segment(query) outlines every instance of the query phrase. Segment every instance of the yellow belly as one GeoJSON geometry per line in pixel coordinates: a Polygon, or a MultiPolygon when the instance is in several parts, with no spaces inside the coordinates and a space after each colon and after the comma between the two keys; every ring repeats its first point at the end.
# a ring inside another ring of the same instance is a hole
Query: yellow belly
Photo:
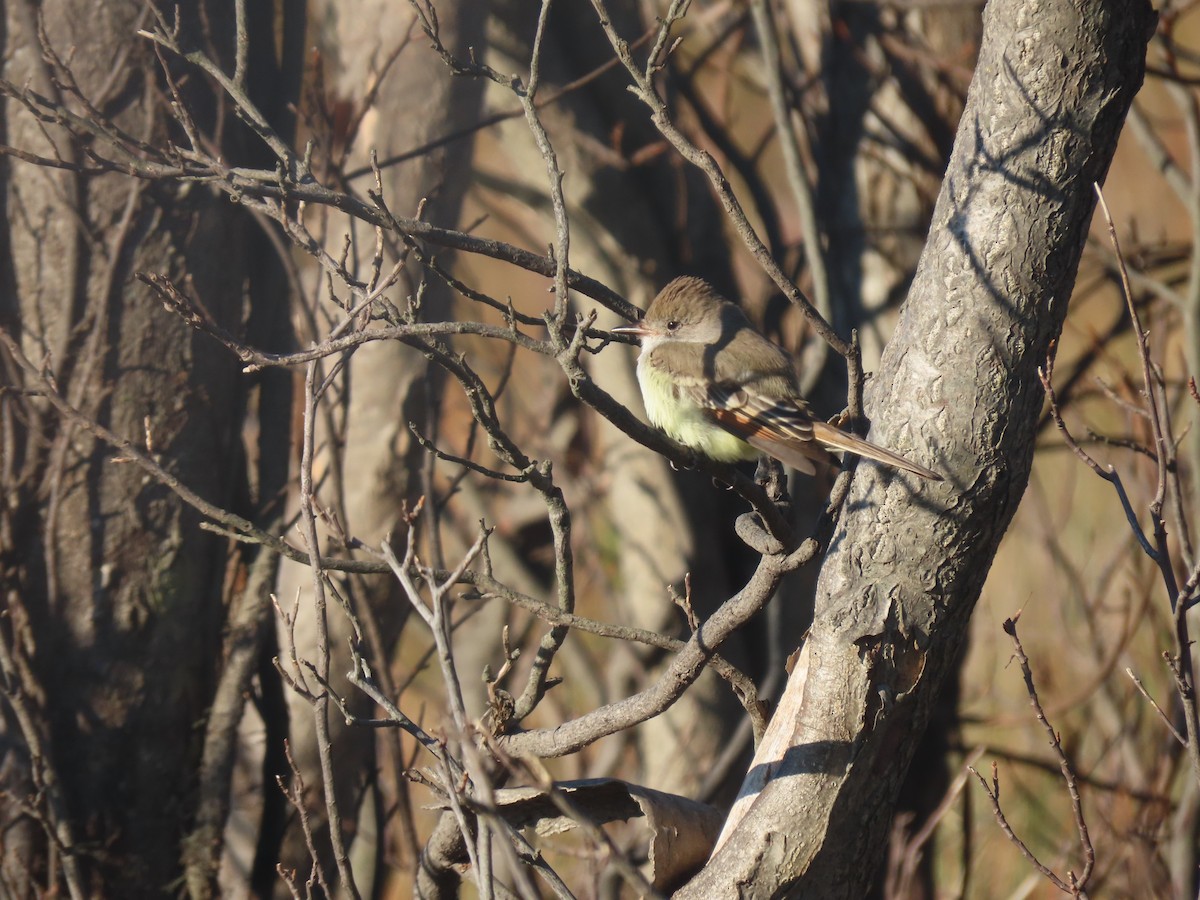
{"type": "Polygon", "coordinates": [[[727,462],[754,459],[760,455],[756,449],[712,422],[705,415],[703,409],[684,395],[678,395],[669,377],[657,369],[643,363],[644,356],[638,361],[637,374],[648,418],[656,426],[677,442],[718,461],[727,462]]]}

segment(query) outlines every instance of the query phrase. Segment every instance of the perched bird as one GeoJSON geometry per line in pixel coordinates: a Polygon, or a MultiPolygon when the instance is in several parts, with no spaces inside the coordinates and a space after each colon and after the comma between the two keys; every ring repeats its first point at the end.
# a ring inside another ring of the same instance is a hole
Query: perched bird
{"type": "Polygon", "coordinates": [[[835,465],[827,450],[844,451],[933,480],[943,480],[936,472],[812,417],[801,395],[792,356],[757,332],[739,307],[721,297],[710,284],[693,276],[674,279],[655,297],[639,324],[614,328],[613,332],[639,337],[641,346],[637,375],[649,420],[674,440],[713,459],[726,462],[754,459],[762,452],[806,474],[815,474],[815,463],[835,465]]]}

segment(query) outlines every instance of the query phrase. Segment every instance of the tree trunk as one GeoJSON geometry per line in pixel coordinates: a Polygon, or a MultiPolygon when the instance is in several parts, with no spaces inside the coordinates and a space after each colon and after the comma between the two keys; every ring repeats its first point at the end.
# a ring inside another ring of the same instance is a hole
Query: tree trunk
{"type": "MultiPolygon", "coordinates": [[[[359,347],[338,386],[346,405],[317,420],[318,469],[339,472],[320,489],[320,500],[355,537],[376,548],[399,525],[403,502],[411,507],[433,486],[423,478],[429,454],[413,439],[410,422],[436,442],[441,372],[414,349],[390,340],[359,347]],[[331,434],[325,426],[330,420],[341,423],[342,434],[331,434]]],[[[377,0],[318,4],[317,19],[328,24],[323,44],[330,60],[331,106],[342,102],[357,115],[384,62],[401,50],[384,74],[350,153],[347,169],[369,165],[372,150],[382,161],[468,127],[478,120],[484,84],[476,78],[455,78],[415,27],[412,9],[377,0]]],[[[445,227],[457,226],[474,142],[468,136],[383,169],[384,198],[398,216],[414,216],[425,199],[424,219],[445,227]]],[[[328,724],[342,821],[350,825],[369,804],[375,772],[375,731],[347,726],[342,715],[331,716],[328,724]]],[[[364,617],[372,609],[383,651],[390,654],[410,609],[392,579],[339,579],[340,588],[364,617]]],[[[485,51],[486,4],[440,1],[436,5],[442,40],[459,56],[485,51]]],[[[303,597],[294,635],[300,659],[316,660],[318,653],[310,569],[296,562],[283,561],[278,588],[279,597],[303,597]]],[[[288,690],[290,750],[308,785],[320,785],[319,746],[311,703],[288,690]]],[[[348,686],[350,623],[338,608],[327,617],[335,687],[354,709],[367,716],[372,705],[364,694],[348,686]]],[[[451,290],[432,274],[422,300],[422,317],[430,322],[450,319],[451,290]]],[[[281,855],[285,866],[306,871],[310,854],[298,821],[292,820],[281,855]]],[[[345,235],[363,227],[331,211],[322,210],[328,252],[338,255],[345,235]]],[[[415,294],[426,272],[412,257],[392,294],[400,301],[415,294]]],[[[368,892],[375,854],[369,839],[356,845],[358,886],[368,892]]],[[[317,834],[318,853],[329,853],[327,809],[319,802],[310,811],[308,824],[317,834]]],[[[373,241],[361,241],[352,262],[366,276],[373,241]]],[[[335,316],[337,306],[318,286],[313,291],[335,316]]],[[[314,284],[323,285],[324,276],[315,265],[309,273],[314,284]]],[[[437,260],[448,267],[452,254],[439,251],[437,260]]],[[[427,522],[439,500],[429,495],[427,522]]],[[[321,863],[332,874],[332,856],[322,855],[321,863]]],[[[368,177],[354,186],[364,192],[372,187],[368,177]]],[[[396,260],[387,258],[382,271],[388,272],[396,260]]],[[[287,887],[272,877],[282,897],[287,887]]]]}
{"type": "Polygon", "coordinates": [[[980,59],[908,305],[866,398],[876,420],[871,438],[932,465],[947,476],[941,485],[918,485],[876,469],[860,468],[822,570],[814,626],[715,856],[678,897],[776,896],[859,897],[865,891],[883,854],[893,802],[938,692],[965,645],[967,623],[992,559],[1028,480],[1036,421],[1044,398],[1036,375],[1061,327],[1095,201],[1091,187],[1107,170],[1125,114],[1140,83],[1154,14],[1141,0],[1097,0],[1085,3],[994,0],[987,9],[980,59]]]}
{"type": "MultiPolygon", "coordinates": [[[[187,278],[215,320],[236,331],[242,316],[248,217],[219,194],[200,188],[58,169],[35,170],[6,159],[0,237],[0,324],[21,350],[4,356],[5,380],[3,439],[4,655],[4,721],[4,883],[32,893],[61,891],[62,871],[74,895],[134,897],[160,894],[179,878],[182,838],[196,809],[196,766],[221,649],[227,540],[199,528],[199,515],[133,465],[119,465],[108,448],[41,398],[54,389],[79,412],[150,452],[199,495],[228,509],[245,493],[240,428],[243,403],[236,359],[173,315],[133,275],[140,270],[187,278]],[[43,824],[60,846],[46,846],[43,824]]],[[[144,3],[59,1],[5,4],[4,77],[87,114],[39,41],[37,17],[43,21],[48,46],[68,64],[82,94],[140,141],[164,143],[173,129],[155,54],[134,32],[146,23],[144,3]]],[[[90,159],[57,124],[38,124],[18,102],[4,103],[3,141],[85,167],[90,159]]],[[[195,79],[185,89],[201,128],[211,129],[213,106],[195,79]]],[[[194,35],[196,9],[182,5],[183,33],[194,35]]]]}
{"type": "MultiPolygon", "coordinates": [[[[816,123],[815,156],[820,162],[818,202],[827,231],[826,254],[832,320],[842,335],[858,328],[864,369],[875,371],[896,322],[894,313],[915,272],[965,96],[967,82],[951,75],[966,70],[980,41],[982,2],[907,9],[835,0],[789,0],[786,7],[793,31],[812,55],[810,76],[821,74],[825,103],[816,123]],[[896,50],[898,46],[928,48],[918,62],[896,50]],[[830,19],[839,21],[836,34],[830,19]]],[[[943,797],[952,777],[946,750],[958,732],[958,674],[950,674],[899,798],[896,813],[909,813],[893,838],[901,844],[922,828],[943,797]]],[[[845,397],[844,371],[829,366],[810,399],[845,397]]],[[[933,895],[933,852],[922,855],[919,884],[910,885],[910,900],[933,895]]]]}

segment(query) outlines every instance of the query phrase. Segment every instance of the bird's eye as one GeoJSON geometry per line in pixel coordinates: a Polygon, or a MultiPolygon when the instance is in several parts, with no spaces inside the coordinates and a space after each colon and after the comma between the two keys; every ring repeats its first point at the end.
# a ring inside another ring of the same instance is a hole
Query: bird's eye
{"type": "Polygon", "coordinates": [[[666,324],[668,331],[674,331],[678,329],[681,323],[677,320],[669,320],[666,324]]]}

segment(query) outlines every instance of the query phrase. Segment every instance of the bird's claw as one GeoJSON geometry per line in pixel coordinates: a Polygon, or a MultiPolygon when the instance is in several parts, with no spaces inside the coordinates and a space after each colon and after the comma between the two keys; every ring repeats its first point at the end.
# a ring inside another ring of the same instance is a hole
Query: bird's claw
{"type": "Polygon", "coordinates": [[[696,466],[696,457],[694,453],[687,451],[686,461],[681,464],[672,459],[668,458],[668,462],[672,470],[676,472],[689,471],[694,470],[696,466]]]}
{"type": "Polygon", "coordinates": [[[844,430],[848,424],[852,419],[848,409],[843,410],[827,420],[827,424],[839,429],[844,430]]]}

